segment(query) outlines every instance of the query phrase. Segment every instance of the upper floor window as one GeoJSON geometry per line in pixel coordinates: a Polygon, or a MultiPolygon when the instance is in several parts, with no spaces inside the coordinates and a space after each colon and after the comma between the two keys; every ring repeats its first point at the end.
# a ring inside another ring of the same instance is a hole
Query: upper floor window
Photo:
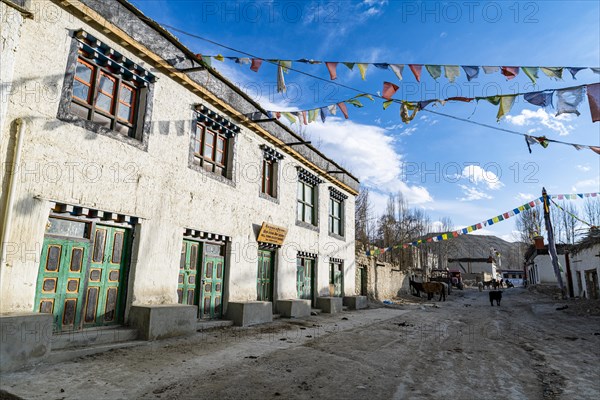
{"type": "Polygon", "coordinates": [[[133,83],[126,82],[117,75],[86,58],[80,50],[80,55],[77,61],[73,85],[73,93],[71,105],[71,113],[84,119],[92,121],[104,127],[130,137],[135,137],[138,106],[137,99],[139,95],[140,88],[133,83]]]}
{"type": "Polygon", "coordinates": [[[68,65],[58,114],[58,118],[71,122],[90,130],[113,137],[142,148],[148,145],[143,137],[149,133],[149,116],[152,107],[151,94],[156,77],[142,67],[88,33],[83,31],[78,31],[73,34],[74,38],[68,65]],[[123,137],[137,139],[132,141],[123,137]]]}
{"type": "Polygon", "coordinates": [[[277,198],[278,194],[278,181],[279,161],[283,159],[283,155],[265,144],[260,146],[263,151],[262,173],[261,188],[261,193],[272,198],[277,198]]]}
{"type": "Polygon", "coordinates": [[[194,134],[192,139],[193,155],[193,164],[199,165],[206,171],[231,179],[231,170],[233,147],[233,139],[240,130],[240,128],[224,117],[209,109],[202,105],[196,107],[197,113],[194,134]]]}
{"type": "Polygon", "coordinates": [[[318,184],[322,183],[323,181],[313,174],[307,171],[302,168],[298,168],[297,208],[297,220],[303,222],[316,226],[318,225],[318,184]]]}
{"type": "Polygon", "coordinates": [[[329,203],[329,233],[332,234],[342,236],[344,235],[344,203],[347,198],[347,196],[339,191],[332,187],[329,187],[330,194],[329,203]]]}
{"type": "Polygon", "coordinates": [[[196,134],[194,138],[194,153],[205,170],[222,175],[226,175],[227,169],[228,138],[223,135],[216,132],[197,122],[196,130],[196,134]]]}
{"type": "Polygon", "coordinates": [[[298,184],[298,188],[297,201],[298,199],[297,218],[298,220],[304,222],[314,225],[316,225],[316,195],[315,186],[305,182],[299,180],[298,184]]]}

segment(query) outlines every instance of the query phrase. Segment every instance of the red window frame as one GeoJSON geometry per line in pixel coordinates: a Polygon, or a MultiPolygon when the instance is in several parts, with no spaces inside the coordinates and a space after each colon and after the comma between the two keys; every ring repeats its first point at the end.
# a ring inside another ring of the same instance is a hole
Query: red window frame
{"type": "Polygon", "coordinates": [[[263,160],[262,189],[262,193],[266,194],[270,196],[274,197],[274,181],[273,177],[274,171],[274,162],[269,160],[263,160]]]}
{"type": "Polygon", "coordinates": [[[227,168],[227,151],[229,139],[215,131],[211,130],[203,124],[198,122],[196,129],[196,134],[194,138],[194,154],[197,159],[199,159],[201,165],[205,167],[205,169],[211,172],[219,172],[224,175],[227,168]]]}
{"type": "Polygon", "coordinates": [[[74,79],[88,87],[88,94],[87,99],[82,99],[78,97],[73,94],[73,97],[89,104],[90,102],[90,98],[93,93],[93,83],[95,79],[96,69],[94,65],[89,63],[85,61],[80,57],[78,59],[78,64],[82,64],[91,70],[90,77],[90,81],[86,81],[79,77],[75,71],[74,79]]]}
{"type": "MultiPolygon", "coordinates": [[[[83,118],[92,121],[96,121],[95,114],[99,115],[110,120],[110,124],[106,124],[110,129],[131,137],[135,137],[136,119],[136,115],[138,111],[138,106],[137,102],[140,88],[133,84],[124,82],[120,76],[86,58],[86,53],[80,50],[77,63],[85,66],[91,69],[91,81],[86,81],[74,73],[74,80],[88,87],[88,99],[82,99],[73,94],[72,97],[72,102],[82,108],[87,109],[87,117],[83,118]],[[113,86],[111,93],[101,89],[99,85],[100,81],[103,77],[111,81],[113,86]],[[109,110],[99,106],[97,102],[100,93],[109,98],[110,102],[109,110]],[[130,102],[121,99],[121,94],[123,90],[128,90],[132,94],[130,102]],[[120,118],[119,113],[120,107],[128,107],[128,119],[120,118]]],[[[82,115],[79,111],[76,115],[82,115]]]]}

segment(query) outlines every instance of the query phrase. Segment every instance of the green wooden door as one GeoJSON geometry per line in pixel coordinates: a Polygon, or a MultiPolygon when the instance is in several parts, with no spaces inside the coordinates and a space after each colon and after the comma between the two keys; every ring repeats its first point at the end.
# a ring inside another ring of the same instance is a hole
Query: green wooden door
{"type": "Polygon", "coordinates": [[[258,250],[258,265],[257,288],[257,301],[266,301],[273,302],[273,283],[274,261],[274,252],[263,250],[258,250]]]}
{"type": "Polygon", "coordinates": [[[198,305],[197,287],[197,275],[200,256],[200,243],[192,241],[184,240],[182,244],[180,263],[180,268],[178,280],[178,287],[177,291],[178,297],[179,304],[198,305]]]}
{"type": "Polygon", "coordinates": [[[313,287],[314,265],[314,260],[305,258],[297,258],[297,294],[299,299],[306,299],[311,300],[311,305],[313,301],[313,287]]]}
{"type": "Polygon", "coordinates": [[[54,331],[59,332],[66,329],[78,329],[81,321],[81,313],[83,305],[83,294],[84,272],[89,252],[89,242],[83,241],[45,237],[43,246],[36,290],[35,311],[54,314],[54,331]]]}
{"type": "Polygon", "coordinates": [[[126,292],[126,283],[127,262],[129,255],[129,231],[123,228],[100,225],[96,225],[92,237],[93,242],[90,267],[89,269],[84,316],[84,325],[90,326],[118,324],[122,322],[123,314],[123,305],[126,292]]]}
{"type": "Polygon", "coordinates": [[[330,276],[329,280],[330,292],[330,296],[337,297],[343,297],[343,267],[341,263],[330,263],[330,276]]]}
{"type": "Polygon", "coordinates": [[[221,254],[221,246],[206,244],[204,246],[204,259],[202,271],[202,289],[200,295],[201,300],[199,306],[200,318],[213,319],[221,318],[222,312],[223,277],[224,271],[224,258],[221,254]]]}

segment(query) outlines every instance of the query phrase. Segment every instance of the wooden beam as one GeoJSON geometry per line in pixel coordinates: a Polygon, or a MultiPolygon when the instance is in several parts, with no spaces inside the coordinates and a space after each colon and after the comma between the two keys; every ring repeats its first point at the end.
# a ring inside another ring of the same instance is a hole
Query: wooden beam
{"type": "Polygon", "coordinates": [[[71,9],[74,15],[79,15],[83,18],[92,17],[95,24],[100,25],[102,32],[110,33],[116,37],[118,43],[126,43],[131,46],[131,51],[146,59],[151,61],[161,70],[184,87],[195,93],[216,107],[243,122],[245,126],[260,136],[272,142],[294,158],[311,169],[323,175],[330,181],[343,188],[354,196],[358,195],[358,192],[343,182],[327,174],[324,170],[305,158],[303,155],[291,148],[287,147],[283,141],[246,117],[229,104],[225,102],[170,64],[161,57],[138,42],[121,29],[94,10],[78,0],[51,0],[54,2],[67,7],[71,9]]]}

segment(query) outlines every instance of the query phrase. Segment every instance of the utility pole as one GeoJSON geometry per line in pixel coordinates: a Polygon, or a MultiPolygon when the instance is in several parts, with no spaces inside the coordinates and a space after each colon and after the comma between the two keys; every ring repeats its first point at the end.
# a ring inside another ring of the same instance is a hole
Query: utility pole
{"type": "Polygon", "coordinates": [[[561,290],[562,298],[566,298],[566,295],[564,285],[560,271],[558,260],[558,256],[554,239],[554,235],[550,217],[550,205],[548,196],[545,188],[543,187],[542,193],[544,212],[544,217],[546,229],[548,236],[548,248],[554,271],[560,290],[561,290]]]}

